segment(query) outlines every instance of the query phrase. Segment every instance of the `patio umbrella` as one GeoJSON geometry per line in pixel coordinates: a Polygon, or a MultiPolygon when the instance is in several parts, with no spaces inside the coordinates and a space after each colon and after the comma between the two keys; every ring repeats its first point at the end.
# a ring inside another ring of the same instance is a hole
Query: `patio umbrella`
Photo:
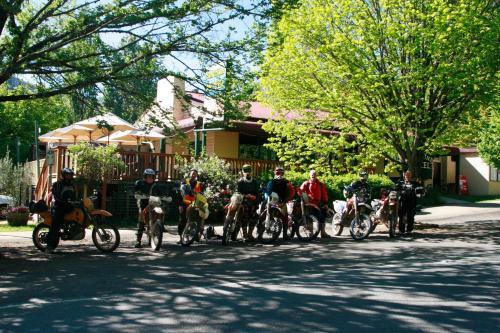
{"type": "Polygon", "coordinates": [[[76,140],[86,140],[90,137],[90,133],[93,131],[92,128],[82,126],[80,125],[74,124],[65,127],[56,129],[45,134],[40,136],[39,139],[42,142],[60,142],[58,143],[67,142],[72,142],[76,144],[76,140]]]}
{"type": "Polygon", "coordinates": [[[107,113],[77,122],[76,125],[87,127],[92,129],[92,132],[89,133],[90,140],[92,140],[92,135],[96,134],[100,136],[105,135],[109,137],[112,132],[116,131],[131,130],[136,129],[133,125],[121,118],[112,113],[107,113]],[[102,127],[102,125],[109,125],[113,127],[113,131],[109,131],[104,127],[102,127]]]}
{"type": "Polygon", "coordinates": [[[111,137],[112,135],[108,136],[105,136],[100,138],[96,140],[96,142],[103,143],[117,143],[120,145],[135,145],[136,143],[136,141],[132,141],[120,139],[111,139],[111,137]]]}
{"type": "Polygon", "coordinates": [[[132,130],[127,130],[113,133],[109,137],[110,140],[134,141],[135,140],[138,146],[141,139],[142,139],[154,142],[154,141],[158,141],[166,137],[165,135],[152,131],[149,132],[144,130],[139,130],[136,129],[132,130]]]}

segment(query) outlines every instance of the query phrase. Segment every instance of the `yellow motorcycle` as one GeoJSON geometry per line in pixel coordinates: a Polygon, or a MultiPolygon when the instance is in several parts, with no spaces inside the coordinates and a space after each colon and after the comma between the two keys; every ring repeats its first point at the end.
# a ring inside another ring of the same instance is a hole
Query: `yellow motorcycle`
{"type": "MultiPolygon", "coordinates": [[[[120,235],[118,229],[113,225],[104,219],[113,215],[105,210],[95,209],[91,198],[82,199],[84,200],[71,202],[73,209],[65,215],[56,246],[59,242],[59,239],[65,241],[74,241],[84,239],[86,229],[92,225],[92,239],[95,246],[102,252],[112,252],[119,246],[120,240],[120,235]]],[[[45,251],[47,244],[47,237],[49,229],[52,224],[52,217],[50,210],[45,201],[41,200],[30,204],[30,212],[38,214],[42,221],[34,228],[32,236],[34,245],[41,251],[45,251]]]]}
{"type": "Polygon", "coordinates": [[[204,227],[204,221],[208,218],[209,214],[208,204],[205,196],[199,193],[194,194],[194,198],[188,206],[186,212],[186,216],[187,220],[186,225],[183,230],[181,236],[181,244],[184,246],[190,246],[195,240],[199,240],[203,231],[204,227]]]}

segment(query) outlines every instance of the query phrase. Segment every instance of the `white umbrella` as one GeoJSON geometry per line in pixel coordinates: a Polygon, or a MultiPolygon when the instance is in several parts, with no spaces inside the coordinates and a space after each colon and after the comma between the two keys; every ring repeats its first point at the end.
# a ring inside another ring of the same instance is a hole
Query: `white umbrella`
{"type": "Polygon", "coordinates": [[[99,135],[105,135],[109,136],[111,132],[117,131],[130,130],[137,129],[133,125],[121,118],[112,113],[107,113],[77,122],[76,125],[80,125],[86,127],[92,128],[92,132],[89,137],[92,138],[92,135],[95,133],[99,135]],[[109,131],[104,127],[102,127],[102,125],[109,125],[113,127],[113,131],[109,131]]]}
{"type": "Polygon", "coordinates": [[[166,137],[165,135],[152,131],[139,130],[129,130],[112,133],[109,137],[110,140],[114,140],[131,141],[135,140],[138,146],[140,141],[142,139],[154,142],[154,141],[158,141],[166,137]]]}
{"type": "Polygon", "coordinates": [[[86,141],[86,140],[90,139],[91,132],[93,131],[92,128],[85,127],[80,125],[73,124],[68,126],[51,131],[43,135],[39,136],[39,140],[42,142],[72,142],[76,144],[76,140],[82,140],[86,141]]]}

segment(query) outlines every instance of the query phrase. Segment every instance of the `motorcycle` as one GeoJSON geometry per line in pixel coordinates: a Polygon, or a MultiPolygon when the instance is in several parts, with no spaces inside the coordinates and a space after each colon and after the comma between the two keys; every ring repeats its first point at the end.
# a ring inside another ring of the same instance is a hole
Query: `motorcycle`
{"type": "Polygon", "coordinates": [[[136,194],[135,197],[138,200],[148,200],[148,205],[141,213],[145,222],[145,233],[147,237],[147,242],[155,252],[160,250],[162,244],[164,228],[165,215],[168,210],[166,204],[172,202],[172,197],[168,196],[153,196],[141,194],[136,194]],[[147,220],[145,217],[147,213],[147,220]]]}
{"type": "Polygon", "coordinates": [[[397,221],[398,223],[399,205],[398,192],[393,190],[389,191],[383,189],[382,194],[380,199],[374,199],[371,203],[373,210],[370,215],[370,218],[372,222],[370,233],[374,231],[374,230],[378,224],[384,224],[388,228],[389,234],[391,238],[395,237],[396,229],[397,221]]]}
{"type": "Polygon", "coordinates": [[[252,218],[251,214],[251,209],[248,204],[248,202],[256,200],[255,196],[248,195],[244,195],[238,192],[236,192],[231,196],[229,204],[225,207],[227,207],[227,211],[226,218],[224,223],[222,241],[223,245],[229,244],[230,240],[236,240],[239,231],[242,225],[242,220],[246,220],[250,222],[247,225],[251,225],[252,221],[250,221],[252,218]]]}
{"type": "Polygon", "coordinates": [[[255,226],[251,225],[251,230],[256,232],[257,239],[264,244],[269,244],[275,242],[281,233],[285,217],[282,213],[279,207],[279,198],[276,192],[272,192],[261,205],[259,211],[259,217],[256,222],[255,226]]]}
{"type": "MultiPolygon", "coordinates": [[[[57,246],[60,240],[67,241],[73,241],[85,239],[86,228],[92,225],[92,240],[94,245],[102,252],[112,252],[120,245],[120,233],[115,226],[104,219],[113,215],[106,210],[94,209],[93,198],[87,197],[80,201],[69,202],[74,208],[64,216],[64,221],[59,232],[56,245],[57,246]]],[[[47,244],[47,237],[49,229],[52,224],[52,216],[48,207],[44,200],[30,203],[30,212],[38,214],[42,221],[35,226],[32,235],[32,239],[35,246],[42,252],[46,250],[47,244]]]]}
{"type": "Polygon", "coordinates": [[[181,237],[181,244],[184,246],[190,246],[195,240],[199,240],[202,232],[204,228],[204,221],[208,218],[209,214],[208,205],[206,197],[199,193],[195,193],[195,198],[188,206],[186,210],[186,224],[182,232],[181,237]]]}
{"type": "Polygon", "coordinates": [[[335,213],[332,219],[332,231],[335,236],[341,235],[344,227],[348,227],[352,238],[355,240],[363,240],[369,235],[371,227],[370,212],[373,208],[366,203],[367,199],[367,193],[363,188],[358,192],[354,191],[351,186],[345,186],[343,192],[347,201],[335,200],[333,204],[335,213]]]}
{"type": "Polygon", "coordinates": [[[288,203],[289,223],[291,226],[290,235],[297,234],[298,238],[303,241],[311,241],[317,238],[321,230],[321,224],[319,218],[312,213],[312,210],[320,211],[319,207],[309,202],[309,199],[306,193],[296,194],[293,200],[288,203]]]}

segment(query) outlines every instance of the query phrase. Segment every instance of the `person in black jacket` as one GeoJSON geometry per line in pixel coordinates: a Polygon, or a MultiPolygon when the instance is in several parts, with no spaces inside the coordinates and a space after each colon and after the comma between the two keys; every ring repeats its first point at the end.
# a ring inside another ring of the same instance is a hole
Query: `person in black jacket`
{"type": "Polygon", "coordinates": [[[412,180],[412,174],[409,170],[404,173],[404,180],[397,183],[396,189],[401,191],[400,201],[399,218],[399,230],[401,234],[408,233],[412,233],[414,226],[414,218],[416,213],[417,197],[417,191],[418,183],[412,180]]]}
{"type": "Polygon", "coordinates": [[[73,184],[74,172],[71,168],[64,168],[61,172],[61,176],[62,178],[54,183],[51,190],[52,196],[52,222],[47,235],[47,242],[46,253],[52,253],[57,246],[58,242],[59,232],[64,221],[64,216],[73,210],[73,206],[70,202],[75,200],[75,189],[73,184]]]}
{"type": "MultiPolygon", "coordinates": [[[[237,192],[241,193],[245,198],[243,202],[246,206],[249,211],[249,215],[252,219],[256,218],[256,214],[257,208],[259,202],[258,198],[259,198],[260,185],[258,180],[252,177],[252,166],[247,164],[242,167],[243,178],[242,176],[237,182],[237,192]]],[[[249,231],[248,219],[243,219],[241,222],[241,227],[243,231],[243,237],[246,239],[253,239],[251,232],[251,227],[249,231]]]]}
{"type": "Polygon", "coordinates": [[[141,242],[142,238],[145,228],[145,218],[148,213],[147,208],[149,204],[149,199],[145,198],[138,198],[143,196],[148,197],[152,195],[157,196],[161,196],[161,192],[155,181],[156,172],[152,169],[149,168],[144,170],[143,179],[137,180],[134,187],[134,195],[136,195],[139,212],[138,211],[137,237],[136,241],[135,248],[142,248],[141,242]]]}

